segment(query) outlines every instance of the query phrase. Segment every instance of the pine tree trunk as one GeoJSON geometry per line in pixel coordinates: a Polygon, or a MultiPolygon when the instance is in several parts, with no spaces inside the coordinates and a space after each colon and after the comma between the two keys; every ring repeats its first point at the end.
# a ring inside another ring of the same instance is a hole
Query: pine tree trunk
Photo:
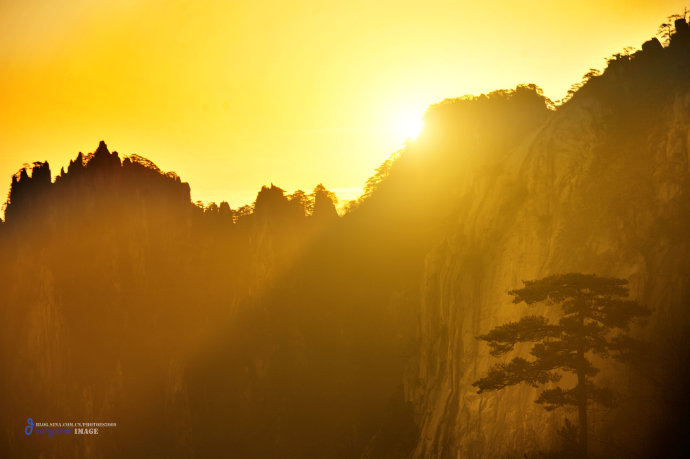
{"type": "Polygon", "coordinates": [[[586,378],[581,369],[578,373],[578,402],[579,414],[578,418],[579,424],[579,436],[580,458],[587,458],[588,454],[588,443],[587,408],[586,378]]]}
{"type": "MultiPolygon", "coordinates": [[[[587,377],[585,373],[586,365],[584,336],[581,336],[579,344],[578,355],[579,367],[577,372],[578,382],[578,403],[579,437],[580,457],[586,459],[588,455],[588,436],[587,413],[587,377]]],[[[579,315],[580,328],[584,334],[584,315],[581,311],[579,315]]]]}

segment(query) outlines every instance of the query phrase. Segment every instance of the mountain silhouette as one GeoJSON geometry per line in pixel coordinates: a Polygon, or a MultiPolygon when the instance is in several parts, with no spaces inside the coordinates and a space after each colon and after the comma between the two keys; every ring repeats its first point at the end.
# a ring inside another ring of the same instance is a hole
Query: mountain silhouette
{"type": "Polygon", "coordinates": [[[535,84],[443,101],[428,108],[421,134],[386,161],[367,182],[364,194],[338,215],[335,196],[323,185],[290,194],[275,185],[261,187],[253,204],[233,209],[226,203],[193,203],[188,184],[139,155],[122,156],[101,142],[93,153],[79,154],[53,178],[48,162],[36,162],[13,175],[0,232],[0,452],[3,457],[470,457],[560,457],[558,430],[571,415],[543,410],[534,401],[539,390],[528,385],[513,386],[495,394],[478,394],[471,384],[487,373],[494,359],[475,337],[529,313],[549,315],[540,305],[516,309],[507,293],[523,281],[563,273],[592,273],[628,280],[632,296],[652,311],[645,325],[628,331],[647,344],[637,360],[620,365],[601,359],[599,378],[622,394],[614,407],[590,412],[592,457],[682,457],[688,450],[687,396],[690,286],[690,26],[678,17],[664,43],[655,38],[644,43],[639,51],[611,56],[603,73],[589,71],[564,100],[554,104],[535,84]],[[53,422],[117,422],[113,431],[83,438],[38,439],[22,433],[27,417],[53,422]]]}

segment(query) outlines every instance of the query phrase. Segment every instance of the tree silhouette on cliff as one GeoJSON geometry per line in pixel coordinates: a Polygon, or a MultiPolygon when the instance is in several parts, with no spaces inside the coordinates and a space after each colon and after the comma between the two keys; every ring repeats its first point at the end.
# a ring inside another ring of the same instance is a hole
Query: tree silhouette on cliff
{"type": "Polygon", "coordinates": [[[559,307],[562,312],[558,323],[551,323],[545,316],[529,315],[519,320],[498,326],[477,338],[489,343],[491,355],[498,357],[512,351],[518,343],[532,342],[531,360],[519,357],[492,367],[486,376],[473,383],[480,393],[497,390],[524,382],[534,387],[560,381],[566,372],[575,375],[577,383],[572,388],[551,387],[542,391],[536,401],[548,410],[569,406],[578,408],[578,448],[580,457],[586,457],[588,440],[587,410],[590,402],[610,407],[614,405],[614,393],[608,388],[595,384],[593,378],[599,371],[592,362],[592,355],[624,361],[629,360],[638,350],[641,343],[620,332],[628,330],[633,319],[649,314],[649,310],[628,298],[627,280],[575,273],[570,273],[524,282],[524,287],[508,292],[514,297],[513,302],[531,305],[538,303],[559,307]]]}

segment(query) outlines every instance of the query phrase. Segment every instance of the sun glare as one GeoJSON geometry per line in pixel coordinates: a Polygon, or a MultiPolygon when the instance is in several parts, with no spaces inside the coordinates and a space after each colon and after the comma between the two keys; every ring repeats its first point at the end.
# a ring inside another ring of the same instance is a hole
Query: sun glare
{"type": "Polygon", "coordinates": [[[396,135],[402,141],[414,140],[420,133],[423,127],[423,122],[420,115],[413,111],[405,112],[398,113],[395,121],[392,126],[392,129],[396,135]]]}

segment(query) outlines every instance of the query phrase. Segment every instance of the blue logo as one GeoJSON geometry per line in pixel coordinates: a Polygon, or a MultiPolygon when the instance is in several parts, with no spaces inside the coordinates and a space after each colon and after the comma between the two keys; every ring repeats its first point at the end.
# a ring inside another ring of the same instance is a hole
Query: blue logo
{"type": "Polygon", "coordinates": [[[28,424],[26,428],[25,426],[25,434],[27,435],[31,435],[32,431],[33,431],[34,423],[32,419],[33,418],[28,418],[27,421],[28,424]]]}

